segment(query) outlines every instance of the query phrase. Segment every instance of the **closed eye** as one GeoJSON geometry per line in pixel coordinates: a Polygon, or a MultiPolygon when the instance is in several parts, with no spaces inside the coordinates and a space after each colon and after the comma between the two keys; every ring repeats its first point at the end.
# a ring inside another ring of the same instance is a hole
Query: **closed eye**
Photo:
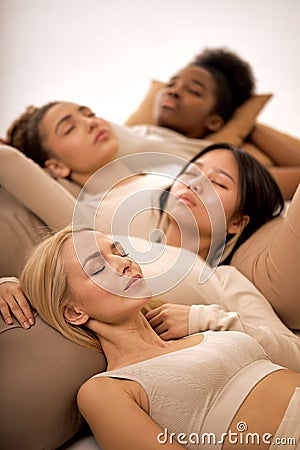
{"type": "Polygon", "coordinates": [[[224,189],[228,190],[228,187],[219,182],[215,181],[216,180],[211,180],[212,183],[217,185],[224,189]]]}
{"type": "Polygon", "coordinates": [[[198,97],[202,97],[202,93],[193,89],[189,89],[189,92],[198,97]]]}
{"type": "Polygon", "coordinates": [[[65,132],[64,135],[67,135],[71,133],[74,128],[75,130],[75,125],[70,126],[65,132]]]}
{"type": "Polygon", "coordinates": [[[105,269],[105,265],[99,269],[95,270],[91,275],[91,276],[95,276],[101,273],[105,269]]]}

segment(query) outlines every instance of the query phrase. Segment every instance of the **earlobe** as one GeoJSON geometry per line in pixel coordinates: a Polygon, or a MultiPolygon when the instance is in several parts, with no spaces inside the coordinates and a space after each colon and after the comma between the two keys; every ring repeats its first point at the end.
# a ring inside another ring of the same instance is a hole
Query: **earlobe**
{"type": "Polygon", "coordinates": [[[219,130],[224,124],[224,120],[220,115],[216,114],[214,114],[207,119],[206,128],[211,132],[215,132],[219,130]]]}
{"type": "Polygon", "coordinates": [[[51,173],[54,177],[59,178],[67,178],[71,173],[71,169],[67,166],[61,162],[54,158],[52,158],[45,161],[44,165],[51,173]]]}
{"type": "Polygon", "coordinates": [[[63,314],[66,321],[73,325],[82,325],[86,323],[89,319],[89,316],[83,311],[82,311],[78,308],[71,305],[66,305],[64,309],[64,310],[63,314]]]}
{"type": "Polygon", "coordinates": [[[237,234],[242,232],[243,230],[248,224],[250,220],[250,218],[248,215],[245,215],[237,217],[233,219],[232,219],[228,225],[227,232],[229,234],[237,234]]]}

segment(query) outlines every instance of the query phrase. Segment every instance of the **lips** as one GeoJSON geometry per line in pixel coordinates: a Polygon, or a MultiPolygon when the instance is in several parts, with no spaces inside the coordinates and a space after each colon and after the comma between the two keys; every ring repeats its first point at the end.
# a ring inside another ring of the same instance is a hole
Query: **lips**
{"type": "Polygon", "coordinates": [[[179,200],[183,201],[188,206],[196,206],[196,203],[194,199],[191,195],[187,194],[181,194],[183,195],[179,195],[179,200]]]}
{"type": "Polygon", "coordinates": [[[142,278],[143,277],[139,274],[137,274],[130,278],[124,290],[125,291],[129,290],[129,289],[134,287],[135,285],[139,283],[142,278]]]}
{"type": "Polygon", "coordinates": [[[179,106],[178,105],[177,101],[170,97],[163,97],[160,102],[160,106],[169,109],[175,109],[179,106]]]}
{"type": "Polygon", "coordinates": [[[106,140],[108,138],[109,134],[109,130],[105,129],[99,129],[101,130],[97,130],[94,140],[94,143],[100,142],[106,140]]]}

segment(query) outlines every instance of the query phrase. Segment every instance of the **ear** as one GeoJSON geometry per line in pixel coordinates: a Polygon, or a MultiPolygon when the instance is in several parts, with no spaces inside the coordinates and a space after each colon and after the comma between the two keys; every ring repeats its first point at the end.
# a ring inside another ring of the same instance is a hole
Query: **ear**
{"type": "Polygon", "coordinates": [[[52,158],[45,161],[44,165],[51,173],[54,177],[59,178],[65,178],[69,176],[71,172],[71,169],[67,166],[58,160],[54,158],[52,158]]]}
{"type": "Polygon", "coordinates": [[[221,116],[217,114],[213,114],[207,118],[205,125],[206,129],[211,132],[215,132],[219,130],[224,124],[224,120],[221,116]]]}
{"type": "Polygon", "coordinates": [[[227,229],[227,233],[230,234],[234,234],[241,233],[245,227],[246,227],[250,220],[250,218],[248,215],[245,215],[241,216],[236,216],[231,219],[228,224],[227,229]]]}
{"type": "Polygon", "coordinates": [[[71,305],[66,305],[64,309],[64,316],[67,321],[68,322],[73,325],[82,325],[86,323],[89,319],[89,316],[83,311],[79,308],[75,306],[71,305]]]}

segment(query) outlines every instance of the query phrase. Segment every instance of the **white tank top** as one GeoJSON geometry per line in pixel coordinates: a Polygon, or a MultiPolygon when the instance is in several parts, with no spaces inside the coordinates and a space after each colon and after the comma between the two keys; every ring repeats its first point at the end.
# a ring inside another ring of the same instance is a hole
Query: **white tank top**
{"type": "Polygon", "coordinates": [[[222,433],[226,433],[233,418],[246,396],[259,380],[268,374],[283,368],[270,362],[261,346],[247,334],[233,331],[208,331],[203,333],[205,339],[194,346],[156,357],[122,368],[98,374],[94,377],[103,376],[132,380],[140,384],[147,394],[150,408],[149,415],[163,428],[177,437],[179,433],[184,433],[186,437],[185,447],[190,450],[222,448],[222,433]]]}

